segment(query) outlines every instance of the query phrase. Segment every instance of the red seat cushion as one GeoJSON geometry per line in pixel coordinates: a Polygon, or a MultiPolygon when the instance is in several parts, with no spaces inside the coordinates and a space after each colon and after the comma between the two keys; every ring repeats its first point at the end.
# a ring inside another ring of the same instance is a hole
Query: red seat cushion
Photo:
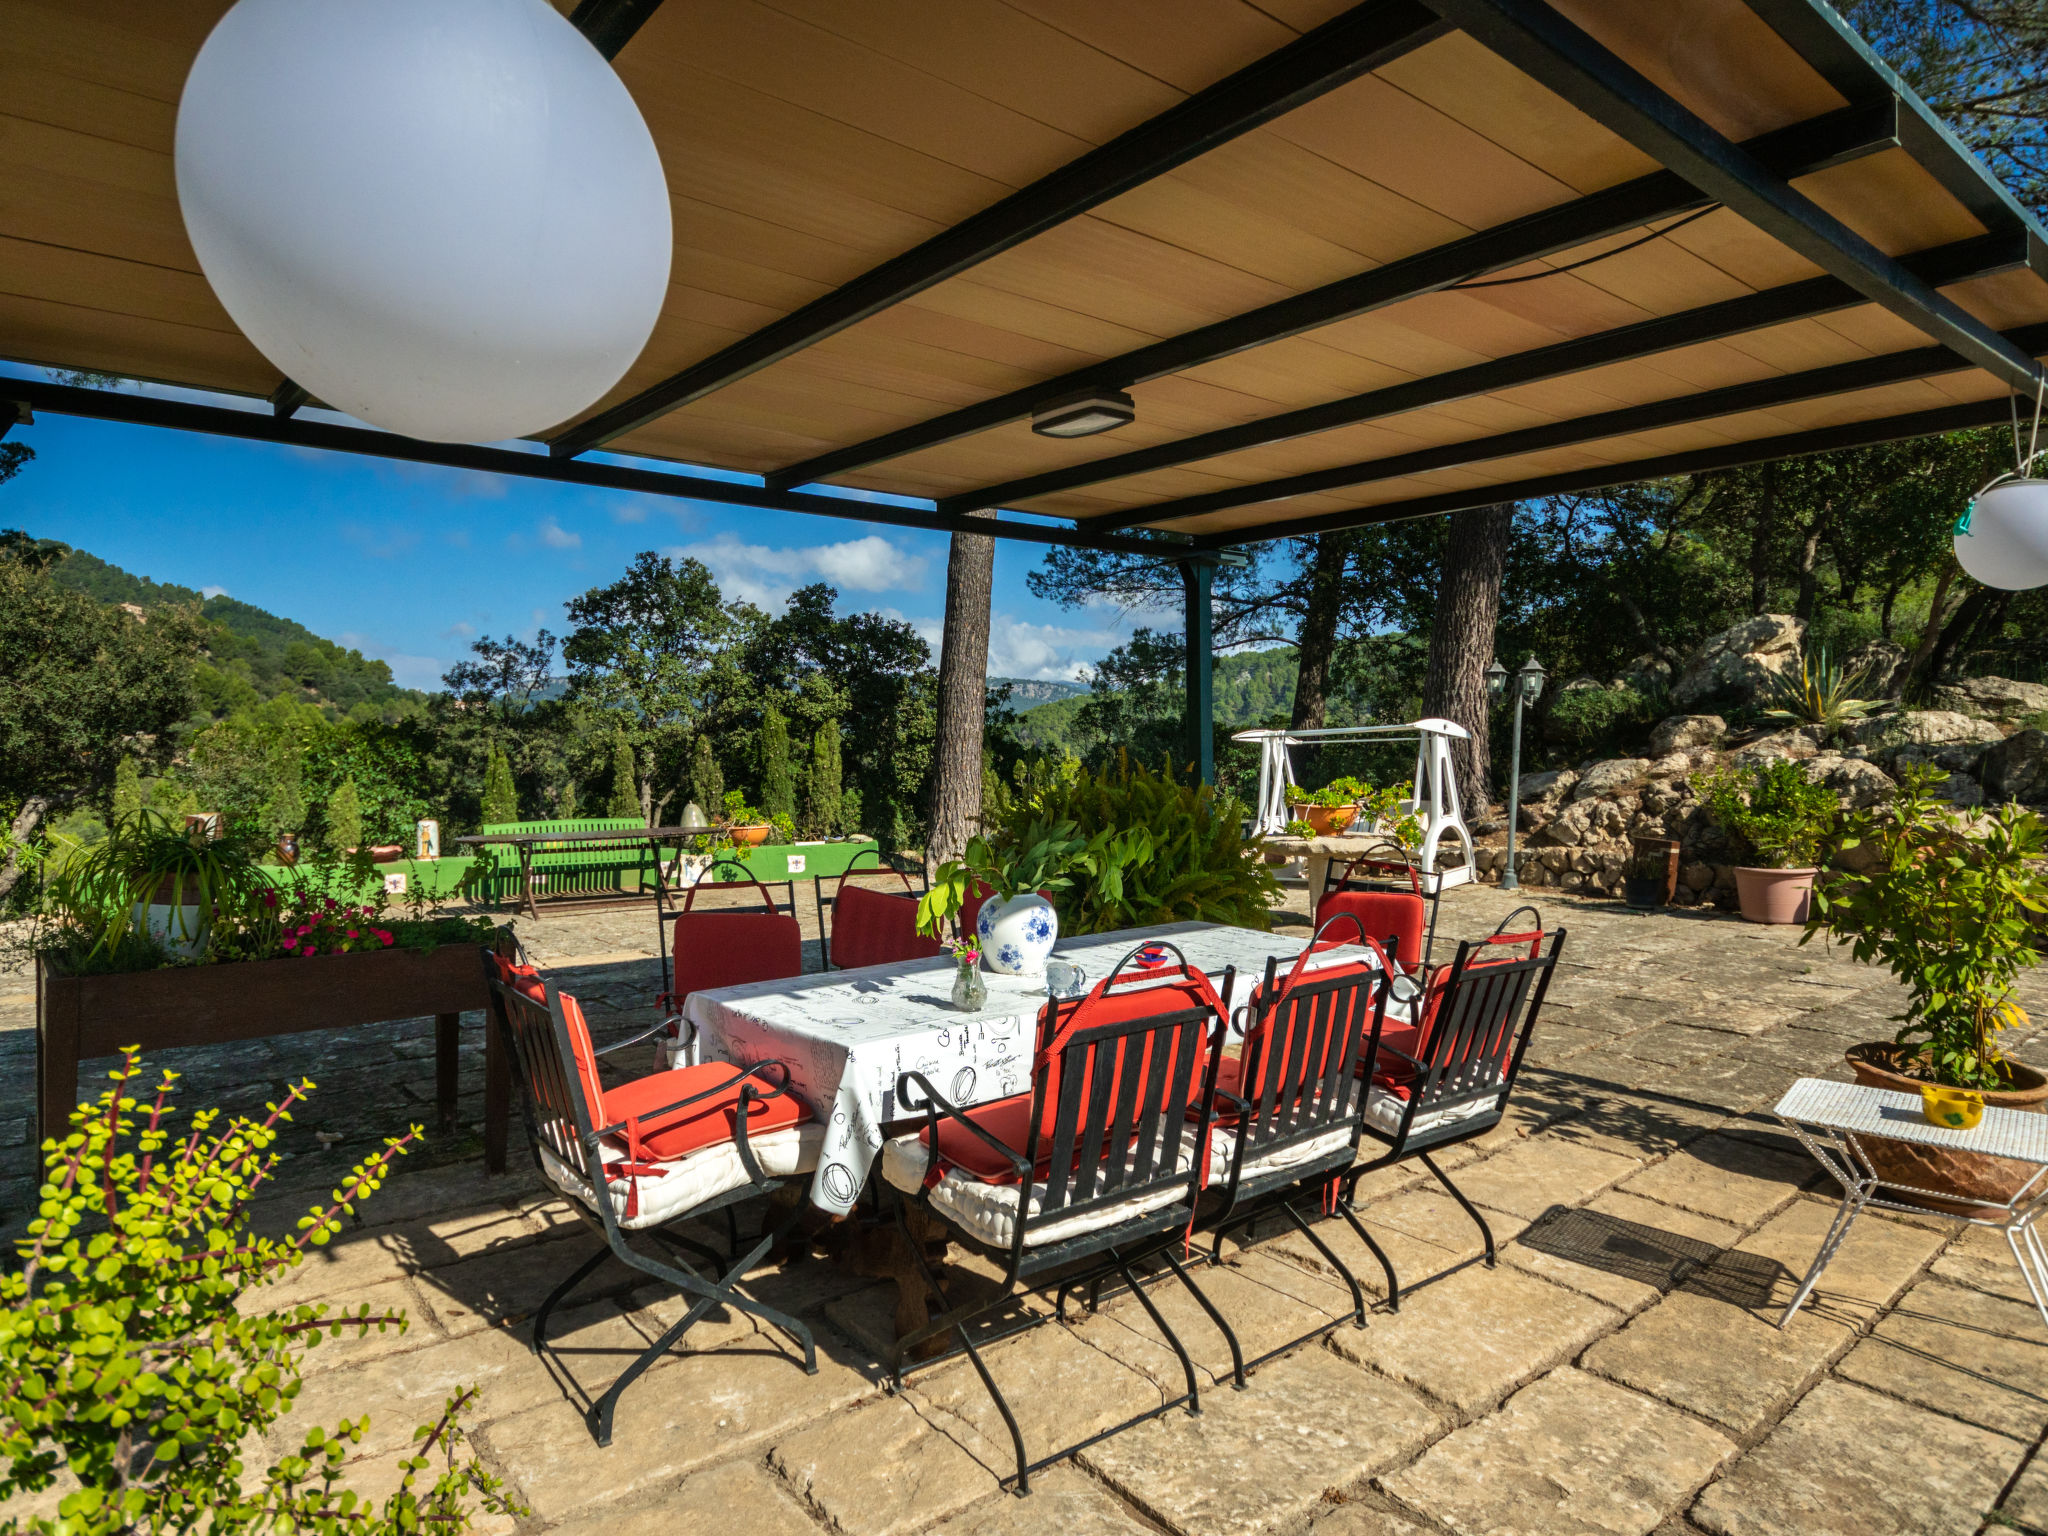
{"type": "Polygon", "coordinates": [[[673,1001],[677,1007],[694,992],[727,986],[799,976],[802,972],[802,936],[796,917],[758,912],[690,911],[676,915],[672,939],[673,1001]]]}
{"type": "Polygon", "coordinates": [[[916,926],[917,899],[911,895],[877,891],[845,884],[834,901],[830,948],[832,965],[845,969],[933,957],[944,951],[940,940],[918,934],[916,926]]]}
{"type": "MultiPolygon", "coordinates": [[[[600,1125],[628,1122],[627,1137],[634,1156],[671,1161],[711,1145],[735,1139],[741,1088],[748,1085],[764,1095],[774,1087],[757,1076],[743,1079],[743,1069],[727,1063],[709,1063],[697,1066],[653,1073],[603,1093],[600,1125]],[[720,1090],[692,1105],[660,1115],[653,1112],[714,1088],[720,1090]]],[[[787,1090],[779,1096],[749,1105],[748,1132],[750,1139],[809,1120],[808,1106],[787,1090]]]]}
{"type": "MultiPolygon", "coordinates": [[[[987,1183],[1005,1183],[1015,1180],[1014,1165],[956,1121],[943,1117],[938,1124],[938,1150],[941,1161],[987,1183]]],[[[1029,1138],[1031,1094],[1025,1093],[965,1109],[965,1116],[1021,1156],[1030,1154],[1029,1138]]],[[[1045,1147],[1042,1162],[1049,1164],[1050,1148],[1045,1147]]],[[[929,1129],[920,1138],[930,1145],[929,1129]]]]}
{"type": "MultiPolygon", "coordinates": [[[[1363,891],[1338,891],[1327,892],[1317,906],[1316,928],[1319,933],[1337,915],[1347,913],[1357,916],[1366,936],[1385,944],[1390,938],[1395,942],[1394,957],[1401,968],[1411,971],[1422,962],[1427,908],[1422,896],[1407,892],[1363,891]]],[[[1339,929],[1329,936],[1334,939],[1344,938],[1350,924],[1339,924],[1339,929]]]]}

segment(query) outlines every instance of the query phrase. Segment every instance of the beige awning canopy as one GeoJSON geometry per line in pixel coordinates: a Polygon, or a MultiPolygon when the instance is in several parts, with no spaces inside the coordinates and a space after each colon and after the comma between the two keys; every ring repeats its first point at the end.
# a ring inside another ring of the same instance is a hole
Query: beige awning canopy
{"type": "Polygon", "coordinates": [[[11,0],[0,77],[0,356],[277,400],[269,417],[0,380],[0,396],[65,410],[493,467],[491,454],[527,459],[513,472],[622,483],[589,449],[761,474],[766,488],[723,487],[720,498],[818,512],[813,482],[937,499],[888,520],[943,528],[990,506],[1062,521],[998,525],[1084,543],[1143,526],[1222,545],[2004,420],[2014,390],[2033,395],[2048,342],[2048,255],[2039,229],[1818,0],[1260,0],[583,0],[573,17],[614,59],[656,137],[672,195],[676,244],[668,303],[647,349],[610,398],[550,434],[551,457],[430,446],[292,417],[303,396],[238,333],[201,276],[177,212],[171,156],[177,94],[223,0],[11,0]],[[1127,392],[1136,419],[1100,435],[1064,440],[1033,431],[1032,411],[1066,395],[1127,392]]]}

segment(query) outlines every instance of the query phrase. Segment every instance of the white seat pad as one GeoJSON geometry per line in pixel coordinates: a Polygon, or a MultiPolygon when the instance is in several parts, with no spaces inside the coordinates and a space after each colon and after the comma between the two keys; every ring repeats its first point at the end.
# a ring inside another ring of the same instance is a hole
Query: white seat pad
{"type": "MultiPolygon", "coordinates": [[[[1247,1181],[1318,1159],[1350,1145],[1354,1136],[1352,1124],[1343,1124],[1307,1141],[1269,1151],[1248,1161],[1240,1173],[1240,1181],[1247,1181]]],[[[1212,1134],[1212,1150],[1208,1183],[1212,1187],[1220,1187],[1228,1181],[1231,1161],[1236,1154],[1236,1136],[1229,1128],[1217,1127],[1212,1134]]]]}
{"type": "MultiPolygon", "coordinates": [[[[1400,1133],[1408,1101],[1375,1083],[1368,1094],[1366,1113],[1372,1123],[1391,1137],[1400,1133]]],[[[1496,1102],[1492,1097],[1437,1110],[1419,1113],[1408,1129],[1414,1135],[1491,1112],[1496,1102]]]]}
{"type": "MultiPolygon", "coordinates": [[[[659,1173],[609,1178],[606,1185],[619,1227],[634,1230],[657,1225],[752,1182],[733,1141],[719,1141],[680,1158],[655,1164],[659,1173]],[[639,1197],[634,1215],[625,1214],[636,1183],[639,1197]]],[[[813,1121],[750,1137],[749,1146],[764,1176],[790,1177],[815,1171],[825,1127],[813,1121]]],[[[548,1180],[563,1194],[597,1211],[588,1183],[544,1146],[541,1160],[548,1180]]],[[[602,1153],[607,1167],[628,1160],[624,1147],[606,1144],[602,1153]]]]}
{"type": "MultiPolygon", "coordinates": [[[[992,1248],[1008,1248],[1014,1240],[1020,1185],[987,1183],[950,1168],[929,1191],[930,1206],[974,1239],[992,1248]]],[[[1183,1200],[1186,1185],[1163,1187],[1131,1199],[1029,1227],[1025,1247],[1057,1243],[1082,1234],[1115,1226],[1183,1200]]],[[[882,1176],[898,1191],[915,1196],[923,1190],[930,1155],[918,1132],[891,1139],[883,1145],[882,1176]]],[[[1176,1168],[1190,1171],[1198,1149],[1195,1126],[1185,1127],[1176,1168]]],[[[1042,1208],[1043,1186],[1033,1183],[1030,1210],[1035,1218],[1042,1208]]]]}

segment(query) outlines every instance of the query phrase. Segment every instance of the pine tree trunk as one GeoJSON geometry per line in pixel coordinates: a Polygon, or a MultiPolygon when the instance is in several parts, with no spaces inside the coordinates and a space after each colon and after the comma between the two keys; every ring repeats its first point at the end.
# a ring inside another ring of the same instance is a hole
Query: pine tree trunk
{"type": "MultiPolygon", "coordinates": [[[[951,541],[939,673],[932,814],[926,845],[927,869],[958,856],[978,826],[981,811],[983,742],[986,713],[988,649],[994,549],[993,538],[956,532],[951,541]]],[[[994,518],[993,510],[970,515],[994,518]]]]}
{"type": "MultiPolygon", "coordinates": [[[[1342,604],[1342,583],[1347,561],[1347,546],[1342,534],[1326,533],[1315,537],[1315,553],[1308,574],[1307,602],[1297,644],[1298,668],[1289,726],[1295,730],[1320,729],[1326,724],[1329,683],[1342,604]]],[[[1296,752],[1296,770],[1306,785],[1321,780],[1319,751],[1311,747],[1296,752]]]]}
{"type": "Polygon", "coordinates": [[[1430,642],[1423,696],[1423,715],[1451,720],[1471,731],[1471,740],[1452,743],[1452,757],[1460,800],[1469,822],[1492,805],[1489,769],[1489,712],[1485,673],[1493,655],[1504,563],[1515,509],[1512,503],[1451,513],[1430,642]]]}

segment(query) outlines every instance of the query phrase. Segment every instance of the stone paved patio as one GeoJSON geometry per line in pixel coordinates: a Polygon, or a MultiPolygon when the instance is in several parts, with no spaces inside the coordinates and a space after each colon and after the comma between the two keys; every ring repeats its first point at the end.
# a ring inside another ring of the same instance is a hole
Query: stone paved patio
{"type": "MultiPolygon", "coordinates": [[[[812,1323],[822,1368],[804,1377],[778,1340],[737,1317],[707,1324],[624,1398],[612,1447],[593,1447],[574,1402],[679,1315],[675,1303],[615,1265],[593,1281],[595,1299],[556,1322],[571,1382],[530,1353],[528,1315],[591,1241],[527,1171],[489,1180],[479,1164],[480,1027],[467,1029],[462,1128],[429,1141],[338,1241],[277,1288],[285,1297],[406,1307],[411,1331],[320,1347],[291,1424],[371,1414],[356,1486],[380,1491],[412,1429],[457,1385],[478,1384],[475,1442],[533,1511],[521,1532],[1037,1536],[1439,1535],[1618,1536],[1935,1536],[2007,1529],[2048,1533],[2048,1339],[2000,1237],[1929,1220],[1865,1217],[1790,1330],[1773,1324],[1831,1215],[1816,1168],[1764,1113],[1795,1075],[1840,1075],[1843,1046],[1889,1033],[1889,978],[1776,931],[1697,911],[1650,916],[1542,892],[1544,912],[1572,933],[1510,1120],[1453,1167],[1502,1242],[1499,1268],[1480,1265],[1478,1233],[1426,1174],[1385,1173],[1361,1188],[1365,1218],[1411,1288],[1402,1305],[1272,1361],[1235,1393],[1221,1340],[1174,1289],[1156,1295],[1207,1373],[1201,1417],[1177,1410],[1091,1447],[1016,1499],[996,1486],[1009,1454],[1000,1422],[963,1361],[923,1374],[902,1397],[880,1386],[894,1289],[824,1258],[755,1277],[760,1295],[812,1323]]],[[[423,1021],[165,1056],[187,1076],[188,1102],[254,1109],[301,1073],[320,1089],[286,1139],[291,1156],[265,1217],[282,1223],[387,1131],[432,1111],[431,1026],[423,1021]]],[[[1070,1325],[1049,1324],[989,1351],[1036,1446],[1074,1441],[1177,1392],[1181,1371],[1128,1297],[1070,1325]]],[[[547,918],[522,934],[612,1038],[645,1024],[656,983],[652,920],[643,912],[547,918]]],[[[1263,1233],[1206,1283],[1254,1351],[1345,1312],[1348,1298],[1306,1241],[1263,1233]]],[[[0,979],[0,1226],[18,1233],[32,1195],[33,998],[19,976],[0,979]]],[[[1468,889],[1445,902],[1446,934],[1486,932],[1511,904],[1495,889],[1468,889]]],[[[1380,1269],[1340,1225],[1328,1240],[1375,1287],[1380,1269]]],[[[2048,1008],[2048,978],[2035,976],[2022,1001],[2048,1008]]],[[[2048,1064],[2048,1035],[2019,1052],[2048,1064]]]]}

